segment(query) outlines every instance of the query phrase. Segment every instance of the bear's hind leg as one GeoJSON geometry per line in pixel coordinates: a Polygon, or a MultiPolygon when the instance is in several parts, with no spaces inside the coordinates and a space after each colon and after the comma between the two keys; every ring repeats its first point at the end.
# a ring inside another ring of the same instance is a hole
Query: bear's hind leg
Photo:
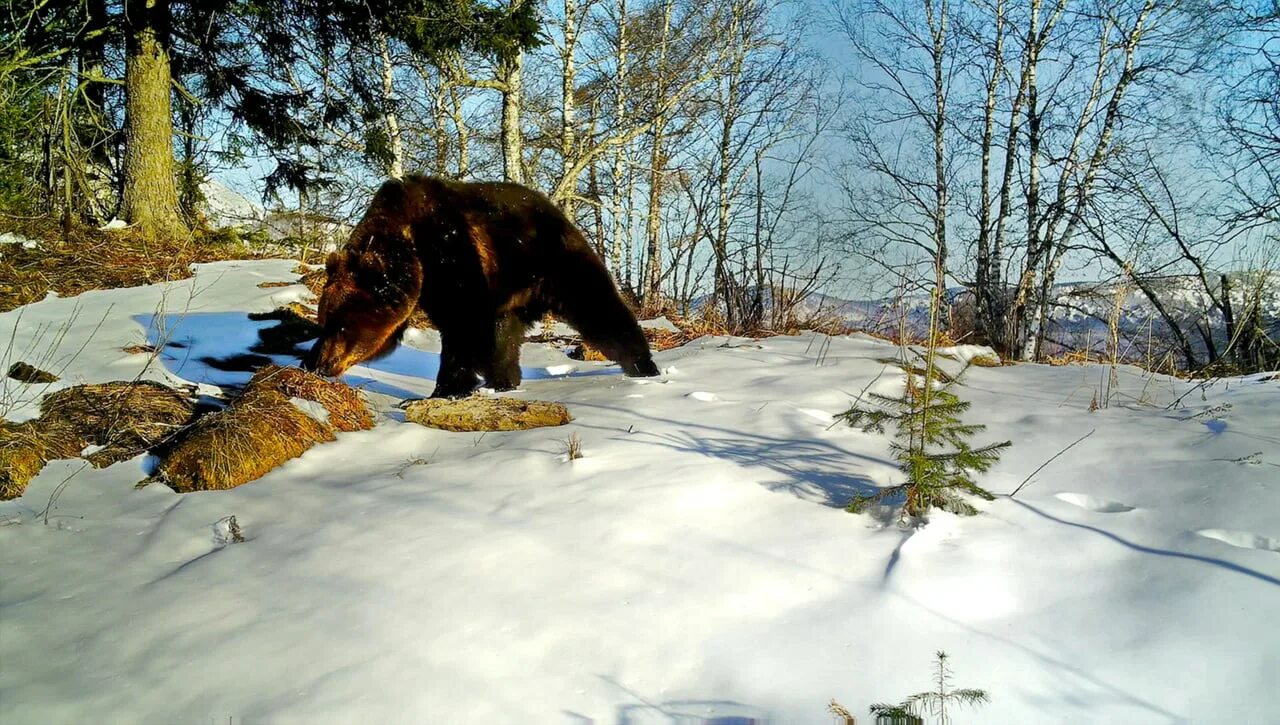
{"type": "Polygon", "coordinates": [[[485,376],[488,386],[498,391],[512,390],[518,387],[521,381],[521,370],[519,364],[521,346],[524,340],[526,326],[516,313],[509,313],[497,318],[494,324],[494,342],[492,355],[486,367],[485,376]]]}

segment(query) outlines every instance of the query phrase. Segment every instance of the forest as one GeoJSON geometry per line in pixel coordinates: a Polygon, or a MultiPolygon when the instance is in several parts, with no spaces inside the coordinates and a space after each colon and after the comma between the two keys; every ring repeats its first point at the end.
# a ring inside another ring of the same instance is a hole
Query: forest
{"type": "Polygon", "coordinates": [[[523,183],[542,191],[580,224],[638,310],[698,318],[729,332],[849,326],[849,299],[874,300],[877,324],[918,329],[904,309],[936,294],[946,309],[939,322],[953,339],[984,343],[1015,359],[1040,360],[1072,351],[1142,359],[1166,370],[1260,370],[1276,366],[1276,264],[1280,210],[1280,13],[1273,1],[1137,0],[880,0],[691,2],[686,0],[213,0],[23,0],[8,2],[0,31],[0,212],[13,224],[40,218],[67,230],[122,220],[134,235],[199,241],[224,222],[207,211],[210,182],[230,178],[253,202],[272,208],[294,245],[332,246],[382,180],[411,173],[523,183]],[[1083,341],[1068,328],[1077,317],[1091,318],[1100,333],[1083,341]]]}

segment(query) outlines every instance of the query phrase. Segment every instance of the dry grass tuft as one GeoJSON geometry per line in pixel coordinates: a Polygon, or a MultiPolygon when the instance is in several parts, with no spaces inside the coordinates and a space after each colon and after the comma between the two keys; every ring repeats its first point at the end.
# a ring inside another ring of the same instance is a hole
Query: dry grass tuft
{"type": "Polygon", "coordinates": [[[268,385],[289,397],[296,397],[318,403],[329,412],[328,422],[339,431],[347,432],[371,429],[374,424],[374,418],[357,391],[343,383],[329,380],[298,368],[272,365],[264,368],[255,375],[250,384],[268,385]]]}
{"type": "Polygon", "coordinates": [[[294,271],[301,275],[298,283],[303,284],[316,298],[320,297],[327,279],[327,274],[326,270],[323,266],[312,268],[300,264],[294,271]]]}
{"type": "Polygon", "coordinates": [[[457,400],[431,399],[414,401],[406,408],[405,419],[428,427],[459,432],[506,431],[564,425],[573,419],[563,404],[549,402],[502,398],[471,397],[457,400]]]}
{"type": "Polygon", "coordinates": [[[563,451],[569,461],[577,460],[583,458],[582,441],[577,433],[571,433],[563,443],[563,451]]]}
{"type": "Polygon", "coordinates": [[[185,394],[156,383],[143,381],[82,385],[53,392],[45,396],[40,403],[41,415],[38,419],[18,424],[0,422],[0,499],[21,496],[31,478],[37,474],[50,459],[80,457],[86,445],[98,445],[100,449],[84,457],[95,467],[103,467],[134,456],[167,441],[193,418],[195,405],[185,394]]]}
{"type": "Polygon", "coordinates": [[[1055,356],[1049,356],[1045,358],[1046,362],[1052,366],[1080,365],[1087,364],[1094,362],[1101,362],[1102,360],[1092,355],[1089,350],[1074,350],[1055,356]]]}
{"type": "Polygon", "coordinates": [[[191,277],[190,264],[231,259],[253,258],[257,255],[241,244],[221,242],[201,236],[182,240],[150,240],[129,230],[103,231],[90,228],[78,228],[65,235],[55,223],[34,222],[26,228],[11,230],[40,242],[39,248],[27,249],[19,245],[7,245],[0,259],[0,278],[6,281],[0,288],[0,313],[41,300],[51,291],[63,297],[74,296],[90,290],[129,287],[191,277]]]}
{"type": "Polygon", "coordinates": [[[662,351],[682,346],[696,337],[690,337],[687,333],[655,328],[642,328],[647,341],[653,351],[662,351]]]}
{"type": "Polygon", "coordinates": [[[21,496],[32,478],[37,475],[50,460],[78,457],[85,444],[75,431],[65,426],[41,424],[38,420],[16,424],[0,421],[0,500],[8,500],[21,496]]]}
{"type": "Polygon", "coordinates": [[[572,348],[566,353],[567,357],[577,360],[587,361],[608,362],[609,360],[605,355],[595,348],[585,342],[580,342],[572,348]]]}
{"type": "Polygon", "coordinates": [[[20,361],[12,364],[6,373],[8,377],[18,381],[30,384],[45,384],[55,382],[59,379],[57,375],[41,370],[27,363],[20,361]]]}
{"type": "Polygon", "coordinates": [[[53,429],[64,428],[74,431],[79,439],[103,447],[86,458],[96,467],[103,467],[134,456],[167,441],[190,422],[195,412],[194,402],[184,393],[151,381],[135,381],[82,385],[52,392],[41,399],[39,425],[53,429]]]}
{"type": "Polygon", "coordinates": [[[257,287],[262,288],[279,288],[293,286],[297,282],[275,281],[265,281],[258,284],[257,287]]]}
{"type": "Polygon", "coordinates": [[[251,387],[226,409],[202,418],[165,457],[154,477],[180,493],[204,490],[221,490],[230,489],[261,477],[285,461],[299,456],[316,443],[334,440],[332,429],[295,406],[286,395],[275,390],[251,387]]]}
{"type": "Polygon", "coordinates": [[[979,367],[1000,367],[1005,364],[998,356],[989,354],[981,354],[973,357],[969,360],[969,364],[979,367]]]}
{"type": "Polygon", "coordinates": [[[152,354],[157,352],[157,348],[148,344],[134,344],[122,348],[122,351],[128,354],[152,354]]]}
{"type": "Polygon", "coordinates": [[[153,478],[180,492],[230,489],[261,477],[284,462],[300,455],[315,444],[335,440],[334,430],[348,431],[372,428],[373,419],[357,392],[341,383],[328,381],[302,370],[271,365],[262,369],[250,380],[242,394],[225,409],[202,418],[168,451],[153,478]],[[319,403],[328,413],[328,422],[319,421],[293,403],[292,397],[319,403]]]}

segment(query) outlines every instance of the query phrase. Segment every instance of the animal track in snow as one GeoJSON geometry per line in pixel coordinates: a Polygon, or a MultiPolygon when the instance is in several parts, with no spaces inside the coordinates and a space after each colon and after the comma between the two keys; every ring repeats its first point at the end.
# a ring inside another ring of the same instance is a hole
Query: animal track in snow
{"type": "Polygon", "coordinates": [[[1119,513],[1131,511],[1136,507],[1125,504],[1096,498],[1085,494],[1069,492],[1055,494],[1058,499],[1070,504],[1098,513],[1119,513]]]}
{"type": "Polygon", "coordinates": [[[693,399],[705,402],[715,401],[719,399],[717,395],[711,392],[699,391],[688,393],[687,397],[693,398],[693,399]]]}
{"type": "Polygon", "coordinates": [[[1280,553],[1280,539],[1273,538],[1249,532],[1223,529],[1204,529],[1194,532],[1200,536],[1215,540],[1239,548],[1263,550],[1280,553]]]}

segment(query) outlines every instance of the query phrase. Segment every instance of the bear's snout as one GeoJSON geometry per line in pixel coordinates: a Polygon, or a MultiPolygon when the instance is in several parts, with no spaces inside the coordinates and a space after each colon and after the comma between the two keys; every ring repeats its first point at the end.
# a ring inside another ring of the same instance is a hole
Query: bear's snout
{"type": "Polygon", "coordinates": [[[306,353],[300,358],[300,367],[305,370],[323,375],[319,368],[319,354],[323,343],[323,339],[318,339],[306,353]]]}
{"type": "Polygon", "coordinates": [[[342,374],[353,363],[344,359],[346,355],[339,354],[338,348],[343,347],[330,339],[322,338],[317,340],[301,361],[302,368],[322,376],[335,377],[342,374]]]}

